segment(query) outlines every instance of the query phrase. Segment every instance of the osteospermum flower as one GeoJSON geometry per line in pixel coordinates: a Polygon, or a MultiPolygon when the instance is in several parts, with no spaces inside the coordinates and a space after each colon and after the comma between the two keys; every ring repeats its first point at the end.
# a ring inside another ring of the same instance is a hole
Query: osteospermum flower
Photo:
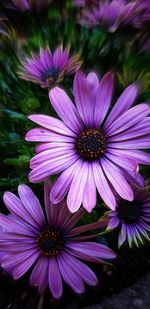
{"type": "Polygon", "coordinates": [[[138,248],[139,243],[143,244],[143,237],[150,240],[148,233],[146,233],[150,231],[150,193],[145,190],[141,190],[133,187],[134,196],[134,200],[131,202],[120,199],[118,201],[116,211],[110,211],[104,216],[106,221],[108,220],[107,230],[112,230],[118,227],[120,230],[118,241],[119,248],[125,241],[127,239],[129,246],[132,247],[133,242],[138,248]]]}
{"type": "Polygon", "coordinates": [[[49,48],[43,49],[42,47],[40,50],[40,54],[38,55],[32,54],[32,58],[27,58],[25,62],[22,62],[22,66],[19,73],[20,77],[23,79],[37,83],[38,83],[43,87],[50,87],[55,85],[61,82],[66,75],[70,75],[80,68],[82,62],[81,62],[79,58],[80,58],[79,54],[74,55],[74,56],[69,58],[69,48],[62,49],[62,45],[55,50],[54,54],[52,54],[49,48]]]}
{"type": "Polygon", "coordinates": [[[150,142],[150,118],[145,117],[150,113],[150,105],[143,103],[131,108],[137,94],[137,86],[133,84],[125,89],[110,112],[109,112],[112,96],[114,80],[112,72],[108,72],[99,83],[96,73],[89,73],[86,77],[82,72],[77,71],[74,81],[74,94],[76,107],[72,102],[64,90],[57,87],[51,90],[49,93],[51,103],[61,120],[56,119],[45,115],[30,115],[29,119],[41,126],[40,127],[29,131],[26,136],[27,141],[41,142],[36,148],[37,155],[31,159],[30,163],[31,171],[29,177],[30,181],[34,183],[42,181],[51,175],[61,173],[54,185],[50,197],[54,204],[58,202],[68,193],[67,200],[68,206],[71,212],[77,211],[82,203],[89,213],[91,212],[96,203],[96,187],[103,201],[113,210],[116,206],[115,191],[124,199],[131,201],[133,200],[133,192],[128,182],[132,182],[136,184],[142,185],[142,181],[136,172],[137,167],[137,163],[141,163],[150,164],[150,155],[137,149],[149,148],[150,142]]]}
{"type": "Polygon", "coordinates": [[[49,5],[52,1],[53,0],[12,0],[12,2],[17,9],[23,12],[25,11],[29,11],[33,9],[34,7],[36,10],[40,10],[45,7],[49,5]]]}
{"type": "Polygon", "coordinates": [[[90,6],[89,10],[88,6],[84,6],[80,20],[81,24],[87,27],[91,27],[99,25],[99,26],[108,30],[108,31],[113,32],[117,30],[118,28],[123,27],[130,25],[134,27],[139,27],[140,19],[141,19],[143,15],[145,10],[144,6],[141,6],[138,0],[133,1],[117,0],[105,0],[103,1],[99,0],[97,5],[90,6]]]}
{"type": "Polygon", "coordinates": [[[46,218],[37,198],[29,187],[25,185],[19,185],[18,190],[19,198],[10,192],[4,193],[4,202],[11,213],[7,215],[0,214],[0,225],[3,229],[0,235],[0,252],[5,255],[1,259],[2,268],[9,269],[15,280],[21,277],[32,267],[33,269],[30,278],[31,285],[38,286],[40,291],[45,289],[48,283],[53,297],[57,298],[61,297],[63,288],[62,278],[76,293],[83,293],[85,289],[84,282],[92,286],[96,286],[97,279],[93,271],[80,260],[102,263],[104,259],[111,259],[115,257],[115,253],[107,247],[87,240],[95,236],[93,235],[83,236],[79,235],[84,232],[92,230],[101,226],[98,222],[86,225],[75,227],[75,224],[80,220],[84,213],[83,208],[73,216],[68,210],[64,201],[57,205],[51,204],[49,198],[51,184],[47,181],[45,184],[45,204],[46,218]]]}

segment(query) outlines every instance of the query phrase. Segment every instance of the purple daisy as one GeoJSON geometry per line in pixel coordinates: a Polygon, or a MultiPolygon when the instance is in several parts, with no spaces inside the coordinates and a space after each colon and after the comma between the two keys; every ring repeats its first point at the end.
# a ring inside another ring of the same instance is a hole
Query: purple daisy
{"type": "Polygon", "coordinates": [[[112,97],[114,81],[113,75],[110,71],[104,76],[100,83],[96,74],[91,72],[86,77],[82,72],[77,71],[74,81],[74,94],[76,105],[74,105],[64,90],[56,87],[49,92],[50,101],[61,120],[45,115],[32,115],[28,118],[41,127],[30,130],[26,136],[26,141],[42,142],[36,146],[36,151],[37,155],[31,159],[30,166],[32,170],[29,175],[29,180],[34,183],[42,181],[51,175],[61,173],[54,185],[50,196],[51,200],[54,204],[60,202],[68,192],[67,203],[70,211],[73,212],[77,211],[82,203],[84,208],[90,213],[96,204],[96,188],[104,201],[110,208],[114,210],[116,206],[115,191],[124,199],[131,201],[133,200],[133,191],[128,182],[134,183],[136,185],[141,185],[140,175],[137,175],[137,163],[150,164],[150,154],[145,153],[137,149],[147,149],[150,145],[150,118],[146,117],[150,111],[150,105],[143,103],[131,108],[137,94],[137,86],[133,84],[127,87],[118,99],[112,110],[108,113],[110,106],[112,97]]]}
{"type": "Polygon", "coordinates": [[[61,82],[66,75],[70,75],[80,68],[82,62],[81,62],[79,54],[74,55],[73,57],[69,57],[69,48],[65,48],[64,51],[61,45],[55,51],[53,55],[48,47],[45,49],[41,48],[40,50],[40,54],[38,55],[32,54],[32,58],[27,58],[26,61],[22,62],[22,66],[20,69],[19,74],[21,78],[30,81],[37,83],[38,83],[43,87],[51,87],[61,82]]]}
{"type": "Polygon", "coordinates": [[[0,252],[5,255],[1,259],[1,266],[6,269],[11,269],[12,276],[16,279],[21,277],[33,266],[30,278],[30,285],[37,286],[41,292],[49,283],[49,288],[54,298],[61,297],[63,289],[62,279],[77,293],[83,293],[85,289],[84,282],[92,286],[97,285],[97,278],[93,271],[80,260],[100,263],[104,263],[103,259],[112,259],[116,257],[115,253],[110,249],[104,245],[98,244],[88,240],[96,235],[83,236],[79,234],[104,226],[104,222],[100,223],[98,222],[81,226],[75,227],[75,225],[81,218],[85,212],[82,207],[74,216],[70,213],[64,201],[57,205],[51,204],[49,198],[51,187],[51,182],[45,181],[45,203],[46,219],[39,201],[30,188],[25,185],[19,185],[18,190],[19,198],[10,192],[5,192],[4,197],[4,202],[11,214],[6,215],[0,214],[0,225],[3,229],[0,235],[0,252]]]}
{"type": "Polygon", "coordinates": [[[118,28],[123,27],[130,25],[134,27],[139,27],[140,21],[141,17],[142,19],[143,13],[145,16],[145,6],[140,4],[138,0],[133,1],[119,0],[103,0],[105,1],[100,1],[89,8],[88,6],[84,6],[80,19],[80,23],[85,26],[87,27],[91,27],[99,25],[103,28],[107,29],[110,32],[115,32],[118,28]]]}
{"type": "Polygon", "coordinates": [[[108,220],[107,230],[113,230],[118,227],[120,228],[120,232],[118,240],[118,245],[119,247],[125,242],[126,238],[131,249],[133,242],[138,248],[139,243],[143,244],[143,237],[150,240],[148,233],[146,233],[150,231],[150,194],[148,191],[135,188],[133,188],[134,196],[134,200],[131,202],[125,201],[121,199],[118,199],[116,211],[108,211],[104,216],[105,220],[108,220]]]}
{"type": "Polygon", "coordinates": [[[31,8],[35,8],[36,10],[40,10],[45,7],[49,5],[52,1],[53,0],[12,0],[12,2],[15,8],[23,12],[25,11],[29,11],[33,9],[31,8]]]}

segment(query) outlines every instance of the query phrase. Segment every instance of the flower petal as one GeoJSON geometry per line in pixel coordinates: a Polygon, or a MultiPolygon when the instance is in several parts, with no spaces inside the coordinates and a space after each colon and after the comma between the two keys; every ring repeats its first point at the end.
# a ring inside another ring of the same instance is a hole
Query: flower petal
{"type": "Polygon", "coordinates": [[[104,126],[104,130],[110,129],[109,128],[109,126],[119,117],[131,107],[134,102],[135,99],[137,95],[138,89],[138,88],[135,84],[131,84],[131,85],[127,87],[118,99],[112,110],[108,116],[105,122],[104,126]]]}
{"type": "Polygon", "coordinates": [[[68,96],[67,95],[64,90],[63,90],[58,87],[54,87],[49,93],[49,97],[52,105],[55,110],[60,117],[70,129],[77,133],[79,133],[82,129],[83,127],[82,122],[77,111],[75,107],[68,96]],[[69,118],[68,116],[69,114],[69,118]]]}
{"type": "Polygon", "coordinates": [[[112,72],[108,72],[103,78],[100,83],[100,85],[97,91],[97,95],[96,99],[94,115],[94,125],[98,128],[104,119],[107,113],[111,102],[113,90],[114,81],[114,77],[112,72]]]}
{"type": "Polygon", "coordinates": [[[53,296],[53,297],[57,299],[61,297],[63,288],[62,284],[62,280],[60,272],[57,261],[55,257],[51,257],[49,261],[49,287],[51,292],[53,296]]]}
{"type": "Polygon", "coordinates": [[[19,196],[25,208],[31,215],[36,221],[40,226],[44,225],[45,221],[44,214],[41,206],[39,202],[39,201],[31,189],[26,185],[19,185],[18,190],[19,196]]]}
{"type": "Polygon", "coordinates": [[[93,172],[95,184],[99,193],[101,197],[108,206],[113,210],[115,210],[116,205],[116,201],[113,193],[107,180],[101,167],[99,162],[95,162],[92,164],[93,170],[93,172]]]}

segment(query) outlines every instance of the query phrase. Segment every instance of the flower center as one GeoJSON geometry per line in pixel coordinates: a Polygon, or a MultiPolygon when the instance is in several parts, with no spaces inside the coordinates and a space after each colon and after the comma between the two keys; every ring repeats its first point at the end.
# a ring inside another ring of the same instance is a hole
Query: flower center
{"type": "Polygon", "coordinates": [[[40,249],[43,255],[48,256],[55,256],[61,252],[64,246],[64,241],[62,236],[60,232],[55,229],[51,228],[44,228],[46,229],[42,230],[37,238],[37,242],[38,246],[40,249]]]}
{"type": "Polygon", "coordinates": [[[136,223],[141,215],[141,211],[142,211],[141,207],[141,203],[138,202],[140,201],[136,201],[132,202],[126,201],[126,202],[118,207],[118,215],[119,219],[122,219],[125,223],[129,224],[136,223]]]}
{"type": "Polygon", "coordinates": [[[86,160],[88,161],[92,161],[97,159],[102,156],[102,155],[105,151],[106,147],[106,142],[104,137],[100,130],[96,129],[87,129],[78,135],[76,142],[76,149],[78,154],[86,160]]]}
{"type": "Polygon", "coordinates": [[[42,75],[42,79],[43,81],[47,81],[47,80],[52,82],[53,81],[57,81],[59,75],[59,71],[57,69],[53,68],[49,69],[47,69],[42,75]]]}

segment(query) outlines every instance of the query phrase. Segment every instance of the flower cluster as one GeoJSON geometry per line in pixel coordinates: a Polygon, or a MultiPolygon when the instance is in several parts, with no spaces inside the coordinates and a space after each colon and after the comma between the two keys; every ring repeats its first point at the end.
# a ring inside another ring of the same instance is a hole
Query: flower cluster
{"type": "MultiPolygon", "coordinates": [[[[79,294],[85,292],[85,283],[94,287],[98,281],[95,273],[85,262],[104,263],[108,260],[112,260],[117,256],[113,250],[100,242],[100,235],[113,230],[118,234],[118,248],[126,241],[130,248],[134,244],[138,247],[143,244],[145,239],[149,240],[150,224],[150,194],[144,178],[140,173],[141,164],[150,165],[150,153],[146,150],[150,149],[150,106],[148,102],[136,102],[140,89],[139,84],[135,82],[127,85],[115,102],[113,98],[115,86],[115,73],[110,65],[110,71],[105,70],[109,63],[104,66],[105,76],[98,77],[98,73],[86,68],[89,73],[85,74],[80,69],[82,62],[79,52],[71,57],[69,47],[63,48],[61,44],[52,54],[47,42],[46,48],[40,47],[39,54],[33,53],[23,61],[24,50],[20,48],[19,41],[16,40],[17,51],[21,62],[18,72],[19,77],[24,80],[39,84],[43,88],[48,88],[48,97],[51,105],[50,114],[32,114],[28,116],[29,120],[37,125],[36,129],[30,126],[30,121],[25,127],[30,128],[25,137],[26,142],[35,142],[35,155],[30,158],[30,165],[29,182],[34,183],[44,182],[44,206],[42,206],[30,187],[21,183],[18,188],[18,196],[8,191],[4,193],[3,199],[9,214],[0,214],[0,265],[12,275],[14,279],[18,279],[30,270],[30,284],[37,287],[41,293],[48,285],[53,298],[57,299],[62,296],[63,288],[63,280],[75,292],[79,294]],[[85,214],[92,218],[91,214],[94,208],[96,213],[98,205],[102,206],[100,210],[103,214],[99,221],[83,224],[85,214]],[[69,88],[69,79],[69,75],[74,75],[73,87],[69,88]],[[50,182],[51,176],[54,176],[54,182],[50,182]],[[66,80],[65,87],[62,83],[66,80]]],[[[103,0],[73,0],[73,5],[81,8],[80,24],[89,27],[98,25],[110,32],[114,32],[121,27],[130,26],[144,30],[150,16],[149,1],[103,0]]],[[[53,0],[11,0],[14,8],[22,12],[35,10],[39,11],[50,4],[53,0]]],[[[5,24],[8,18],[3,15],[0,19],[0,33],[7,35],[5,24]]],[[[24,115],[4,109],[16,119],[24,119],[24,115]]],[[[9,95],[9,87],[2,83],[2,90],[9,95]]],[[[84,29],[81,38],[92,32],[84,29]]],[[[62,13],[64,22],[68,16],[64,9],[62,13]]],[[[93,38],[88,46],[92,46],[97,42],[93,38]]],[[[40,22],[40,14],[34,14],[36,18],[40,22]]],[[[72,41],[68,42],[66,46],[74,46],[72,41]]],[[[105,34],[113,40],[115,35],[105,34]]],[[[69,24],[70,19],[64,30],[65,35],[69,24]]],[[[35,44],[37,37],[35,36],[32,43],[35,44]]],[[[86,39],[83,50],[88,44],[86,39]]],[[[58,33],[58,42],[62,41],[58,33]]],[[[47,13],[47,21],[51,17],[47,13]]],[[[73,26],[69,33],[73,33],[73,26]]],[[[14,74],[11,79],[16,80],[14,74]]],[[[45,91],[39,87],[41,93],[45,91]]]]}
{"type": "Polygon", "coordinates": [[[81,24],[87,27],[91,27],[99,25],[101,28],[105,28],[110,32],[115,32],[118,28],[127,26],[131,26],[136,28],[141,26],[144,21],[148,21],[150,16],[148,12],[149,8],[149,5],[147,1],[142,2],[138,0],[131,1],[119,0],[108,0],[100,1],[102,0],[94,2],[90,1],[90,4],[85,1],[75,1],[75,5],[79,5],[83,7],[83,10],[80,19],[79,18],[81,24]]]}

